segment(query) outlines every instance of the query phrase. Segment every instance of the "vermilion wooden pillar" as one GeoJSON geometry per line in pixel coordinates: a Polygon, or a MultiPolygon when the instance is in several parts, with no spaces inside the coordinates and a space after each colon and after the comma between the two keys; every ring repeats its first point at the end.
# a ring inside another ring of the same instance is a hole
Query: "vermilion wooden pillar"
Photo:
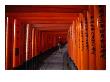
{"type": "Polygon", "coordinates": [[[39,35],[39,31],[36,27],[36,31],[37,35],[36,34],[37,42],[37,56],[40,52],[39,46],[40,44],[40,40],[39,35]]]}
{"type": "Polygon", "coordinates": [[[71,33],[72,31],[71,36],[72,45],[71,43],[72,47],[71,53],[72,51],[71,55],[71,59],[75,62],[73,63],[76,63],[76,57],[75,59],[76,55],[76,50],[75,46],[76,48],[75,39],[75,28],[74,21],[71,27],[71,33]]]}
{"type": "Polygon", "coordinates": [[[13,39],[14,35],[13,37],[14,32],[13,28],[14,24],[14,19],[10,17],[6,17],[5,21],[6,19],[5,26],[5,42],[6,40],[5,47],[6,52],[5,59],[5,69],[12,69],[13,67],[13,39]]]}
{"type": "Polygon", "coordinates": [[[37,54],[37,32],[35,27],[35,55],[34,56],[38,55],[37,54]]]}
{"type": "Polygon", "coordinates": [[[26,60],[30,60],[32,57],[32,28],[30,24],[27,24],[26,29],[27,29],[26,32],[26,47],[27,45],[26,52],[26,60]]]}
{"type": "Polygon", "coordinates": [[[70,51],[70,55],[69,53],[71,59],[72,57],[72,50],[73,52],[72,45],[72,37],[71,39],[72,35],[72,27],[70,25],[70,29],[68,30],[70,30],[69,35],[69,45],[70,49],[69,47],[70,51]]]}
{"type": "Polygon", "coordinates": [[[78,59],[79,49],[79,36],[78,27],[77,18],[74,23],[75,23],[76,33],[76,55],[77,53],[76,58],[76,65],[79,69],[78,63],[78,59]]]}
{"type": "MultiPolygon", "coordinates": [[[[89,65],[88,64],[88,57],[89,59],[88,54],[88,46],[87,48],[88,43],[88,39],[87,34],[88,34],[87,30],[87,26],[85,22],[86,20],[85,21],[86,15],[84,18],[84,13],[82,13],[81,16],[81,32],[82,42],[81,46],[82,44],[82,48],[81,61],[81,69],[83,70],[87,70],[89,65]]],[[[85,14],[86,14],[86,13],[85,12],[85,14]]]]}
{"type": "Polygon", "coordinates": [[[95,32],[94,28],[95,30],[94,23],[94,11],[93,6],[90,6],[89,8],[89,12],[87,13],[88,17],[87,16],[88,20],[88,39],[89,53],[89,69],[91,70],[95,70],[96,68],[96,51],[95,38],[95,32]]]}
{"type": "Polygon", "coordinates": [[[29,41],[28,42],[29,32],[29,24],[27,24],[26,27],[26,61],[28,61],[28,51],[29,51],[28,47],[29,41]]]}
{"type": "Polygon", "coordinates": [[[95,31],[95,35],[96,49],[96,69],[103,70],[101,69],[106,69],[106,52],[105,41],[107,40],[104,40],[106,36],[105,35],[105,27],[106,29],[105,25],[105,21],[104,21],[106,17],[105,18],[104,6],[94,6],[94,19],[95,31]]]}
{"type": "Polygon", "coordinates": [[[83,58],[83,70],[88,70],[89,68],[89,59],[88,46],[88,32],[87,19],[87,11],[85,11],[84,10],[82,19],[83,27],[83,41],[84,45],[83,50],[84,51],[83,58]]]}
{"type": "Polygon", "coordinates": [[[26,60],[26,24],[21,23],[23,24],[21,24],[20,35],[20,65],[22,65],[26,60]]]}
{"type": "Polygon", "coordinates": [[[83,29],[82,25],[81,16],[82,14],[80,12],[79,21],[79,38],[80,36],[79,40],[80,46],[79,47],[80,53],[79,57],[80,61],[80,69],[82,69],[83,65],[83,33],[82,29],[83,29]]]}
{"type": "Polygon", "coordinates": [[[18,20],[14,19],[14,37],[13,50],[13,67],[16,67],[20,65],[20,32],[21,28],[20,23],[18,20]]]}
{"type": "Polygon", "coordinates": [[[35,53],[34,54],[35,50],[35,32],[34,34],[35,30],[36,29],[32,28],[32,57],[34,57],[35,53]]]}

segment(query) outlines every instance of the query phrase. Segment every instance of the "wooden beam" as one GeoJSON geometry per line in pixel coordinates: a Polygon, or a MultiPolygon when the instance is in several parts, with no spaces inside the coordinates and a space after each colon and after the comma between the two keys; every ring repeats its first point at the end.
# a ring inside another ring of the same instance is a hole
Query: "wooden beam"
{"type": "Polygon", "coordinates": [[[41,32],[63,32],[67,33],[69,31],[64,29],[58,29],[60,30],[54,29],[56,30],[38,30],[41,32]]]}
{"type": "Polygon", "coordinates": [[[24,23],[35,24],[72,24],[73,20],[20,20],[24,23]]]}
{"type": "Polygon", "coordinates": [[[41,27],[37,28],[36,26],[37,29],[42,30],[68,30],[70,28],[66,27],[41,27]]]}
{"type": "Polygon", "coordinates": [[[72,17],[74,16],[70,17],[15,17],[18,19],[24,20],[22,19],[29,20],[73,20],[77,17],[72,17]]]}
{"type": "Polygon", "coordinates": [[[8,13],[6,11],[5,16],[19,17],[74,17],[78,16],[78,13],[50,13],[46,12],[42,13],[43,12],[31,13],[33,12],[29,13],[16,13],[14,12],[8,13]]]}
{"type": "Polygon", "coordinates": [[[44,23],[48,24],[51,23],[49,24],[53,23],[56,23],[61,24],[59,23],[63,24],[61,23],[68,24],[68,23],[71,24],[72,22],[79,14],[75,13],[6,13],[6,16],[13,17],[17,19],[21,20],[27,23],[32,23],[32,24],[36,23],[35,24],[42,23],[46,24],[44,23]]]}
{"type": "Polygon", "coordinates": [[[31,26],[36,27],[69,27],[71,25],[69,24],[34,24],[31,26]]]}
{"type": "Polygon", "coordinates": [[[67,13],[71,13],[78,12],[76,13],[81,12],[84,10],[88,10],[88,6],[86,5],[7,5],[5,6],[6,12],[19,12],[17,13],[22,12],[56,12],[67,13]]]}

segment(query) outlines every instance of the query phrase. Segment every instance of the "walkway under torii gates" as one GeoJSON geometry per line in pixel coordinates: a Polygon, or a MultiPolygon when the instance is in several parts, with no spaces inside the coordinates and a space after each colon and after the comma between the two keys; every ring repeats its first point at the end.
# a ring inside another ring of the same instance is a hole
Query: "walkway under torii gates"
{"type": "Polygon", "coordinates": [[[5,8],[5,52],[6,50],[5,59],[5,66],[6,70],[19,69],[28,69],[32,70],[36,69],[41,70],[77,70],[105,70],[106,68],[106,6],[104,5],[6,5],[5,8]]]}

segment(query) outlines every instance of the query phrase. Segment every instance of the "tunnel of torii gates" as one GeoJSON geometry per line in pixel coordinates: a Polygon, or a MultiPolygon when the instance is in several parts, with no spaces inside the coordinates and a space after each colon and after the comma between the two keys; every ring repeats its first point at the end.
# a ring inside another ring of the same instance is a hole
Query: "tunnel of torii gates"
{"type": "Polygon", "coordinates": [[[19,66],[35,57],[39,56],[41,52],[42,53],[51,48],[56,47],[59,42],[62,44],[67,44],[67,48],[68,56],[74,63],[77,67],[78,70],[102,70],[106,69],[106,6],[104,5],[53,5],[38,5],[34,6],[28,5],[6,5],[5,8],[5,52],[6,50],[5,57],[5,69],[13,69],[19,66]]]}

